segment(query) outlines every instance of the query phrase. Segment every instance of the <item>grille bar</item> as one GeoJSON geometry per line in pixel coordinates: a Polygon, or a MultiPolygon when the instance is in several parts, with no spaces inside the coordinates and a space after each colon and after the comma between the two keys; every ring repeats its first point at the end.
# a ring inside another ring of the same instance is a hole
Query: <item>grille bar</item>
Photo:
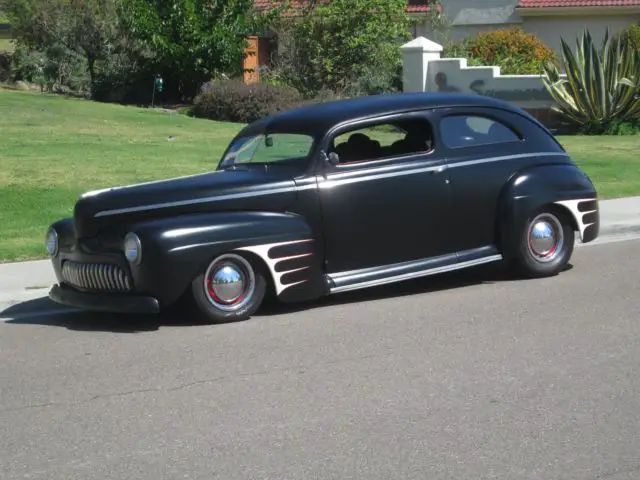
{"type": "Polygon", "coordinates": [[[116,265],[99,263],[83,263],[67,260],[62,264],[62,277],[64,282],[73,286],[86,290],[114,292],[128,292],[132,290],[132,283],[128,272],[116,265]]]}

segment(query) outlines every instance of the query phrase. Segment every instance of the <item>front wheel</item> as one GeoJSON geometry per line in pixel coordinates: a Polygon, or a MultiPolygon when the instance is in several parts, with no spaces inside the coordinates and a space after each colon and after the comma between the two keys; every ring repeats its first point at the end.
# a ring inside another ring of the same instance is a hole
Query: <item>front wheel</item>
{"type": "Polygon", "coordinates": [[[254,267],[251,262],[241,255],[227,253],[215,258],[200,275],[193,280],[191,288],[195,305],[201,317],[208,322],[221,323],[243,320],[248,318],[255,313],[260,306],[265,296],[267,285],[266,279],[261,269],[254,267]]]}
{"type": "Polygon", "coordinates": [[[565,215],[553,209],[540,211],[529,218],[522,232],[515,260],[519,271],[526,277],[543,277],[556,275],[565,269],[573,252],[575,236],[573,227],[565,215]]]}

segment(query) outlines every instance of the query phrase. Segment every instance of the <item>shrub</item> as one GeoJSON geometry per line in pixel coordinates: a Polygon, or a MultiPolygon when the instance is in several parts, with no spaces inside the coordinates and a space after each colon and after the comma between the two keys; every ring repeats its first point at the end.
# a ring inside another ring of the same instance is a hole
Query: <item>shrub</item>
{"type": "Polygon", "coordinates": [[[467,59],[467,66],[479,66],[488,65],[481,60],[477,58],[472,57],[469,50],[469,41],[470,40],[466,39],[459,42],[454,42],[444,46],[442,54],[442,58],[463,58],[467,59]]]}
{"type": "Polygon", "coordinates": [[[634,119],[630,121],[620,122],[613,122],[604,130],[604,134],[607,135],[623,136],[632,135],[640,135],[640,119],[634,119]]]}
{"type": "Polygon", "coordinates": [[[554,51],[532,34],[528,34],[517,28],[490,31],[465,40],[462,46],[458,46],[457,51],[466,51],[471,65],[477,64],[501,67],[501,74],[538,74],[542,72],[544,63],[556,60],[554,51]]]}
{"type": "Polygon", "coordinates": [[[13,57],[13,79],[39,85],[43,89],[58,93],[87,93],[89,86],[89,79],[86,69],[86,63],[82,57],[70,51],[60,44],[55,43],[50,45],[45,51],[33,50],[18,42],[13,57]]]}
{"type": "Polygon", "coordinates": [[[344,87],[343,91],[344,95],[354,97],[354,96],[371,95],[402,92],[402,63],[398,62],[394,68],[388,65],[384,68],[379,68],[375,66],[362,68],[360,76],[354,79],[344,87]]]}
{"type": "MultiPolygon", "coordinates": [[[[92,95],[93,99],[99,101],[127,104],[148,105],[152,102],[153,80],[155,73],[152,62],[138,56],[134,49],[122,48],[118,51],[113,53],[110,57],[100,64],[100,68],[94,84],[92,95]]],[[[161,95],[156,95],[156,101],[161,102],[172,99],[165,90],[161,95]]]]}
{"type": "Polygon", "coordinates": [[[296,90],[291,87],[260,83],[256,84],[245,84],[238,80],[215,80],[204,85],[199,94],[195,99],[192,114],[197,117],[220,121],[226,121],[246,123],[302,104],[303,100],[302,95],[296,90]]]}

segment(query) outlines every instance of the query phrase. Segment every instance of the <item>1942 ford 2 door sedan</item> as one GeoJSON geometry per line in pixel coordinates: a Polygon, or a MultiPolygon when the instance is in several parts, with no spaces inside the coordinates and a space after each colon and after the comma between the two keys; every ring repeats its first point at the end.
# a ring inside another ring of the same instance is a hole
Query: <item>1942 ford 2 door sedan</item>
{"type": "Polygon", "coordinates": [[[49,228],[45,242],[58,279],[49,296],[58,303],[90,310],[152,314],[184,298],[209,322],[220,322],[251,317],[269,291],[282,301],[306,301],[326,295],[500,261],[534,277],[555,275],[566,267],[573,250],[576,235],[583,243],[596,239],[600,227],[597,194],[592,183],[545,127],[521,109],[490,97],[452,93],[407,93],[334,101],[285,111],[247,125],[231,142],[217,166],[207,173],[86,193],[76,202],[73,218],[57,221],[49,228]]]}

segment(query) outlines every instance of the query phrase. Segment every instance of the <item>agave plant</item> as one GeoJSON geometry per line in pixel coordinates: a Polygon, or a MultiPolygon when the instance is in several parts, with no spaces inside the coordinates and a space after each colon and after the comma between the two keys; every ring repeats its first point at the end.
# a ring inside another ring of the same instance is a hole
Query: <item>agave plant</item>
{"type": "Polygon", "coordinates": [[[562,76],[557,66],[552,63],[545,63],[544,68],[543,84],[557,104],[553,109],[583,127],[585,131],[596,133],[604,132],[612,123],[637,122],[640,118],[640,53],[633,48],[630,43],[610,36],[607,28],[601,49],[596,48],[589,32],[586,29],[581,38],[576,39],[577,47],[575,55],[562,38],[562,54],[566,78],[562,76]]]}

